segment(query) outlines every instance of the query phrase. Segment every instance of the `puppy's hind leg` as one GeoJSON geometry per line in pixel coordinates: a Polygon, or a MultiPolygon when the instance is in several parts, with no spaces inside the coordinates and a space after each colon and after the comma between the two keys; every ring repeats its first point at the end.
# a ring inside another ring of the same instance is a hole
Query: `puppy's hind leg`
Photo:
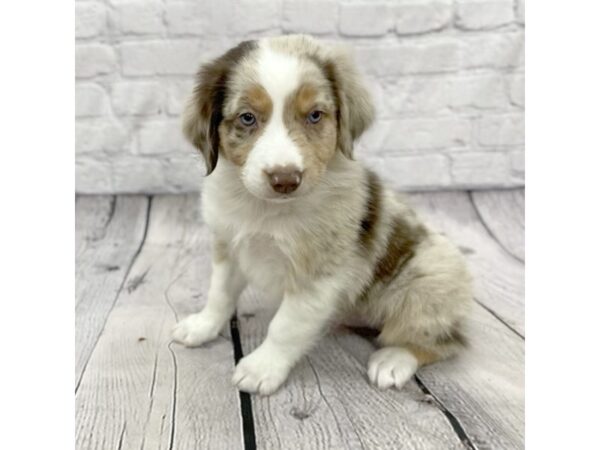
{"type": "Polygon", "coordinates": [[[368,375],[372,384],[382,389],[393,387],[400,389],[416,372],[418,368],[452,356],[467,346],[466,341],[460,329],[460,321],[453,322],[444,328],[438,323],[425,320],[420,322],[414,316],[412,320],[408,320],[409,326],[404,321],[394,318],[385,323],[380,334],[377,339],[382,348],[374,352],[368,362],[368,375]]]}
{"type": "Polygon", "coordinates": [[[435,331],[430,328],[416,329],[411,327],[410,332],[397,321],[391,321],[385,324],[377,340],[383,347],[372,354],[368,363],[368,375],[372,384],[382,389],[393,387],[400,389],[416,372],[418,368],[453,356],[467,346],[466,340],[460,330],[460,322],[456,322],[450,327],[443,329],[436,328],[435,331]]]}

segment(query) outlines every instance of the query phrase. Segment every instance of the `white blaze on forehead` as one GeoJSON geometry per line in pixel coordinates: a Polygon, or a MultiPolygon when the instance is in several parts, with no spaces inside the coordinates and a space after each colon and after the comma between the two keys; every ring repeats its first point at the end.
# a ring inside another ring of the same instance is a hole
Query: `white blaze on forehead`
{"type": "Polygon", "coordinates": [[[246,175],[257,183],[263,176],[262,172],[277,166],[295,166],[300,170],[304,170],[302,156],[298,147],[291,139],[283,119],[285,103],[286,99],[299,87],[300,79],[300,62],[298,58],[280,51],[272,50],[267,41],[260,42],[256,67],[259,84],[263,87],[271,99],[273,107],[272,114],[263,132],[250,153],[245,169],[246,175]]]}
{"type": "Polygon", "coordinates": [[[300,62],[298,58],[292,55],[279,51],[274,50],[269,46],[268,42],[263,41],[260,46],[257,68],[260,83],[271,97],[275,104],[280,103],[283,107],[282,103],[288,95],[298,88],[300,77],[300,62]]]}

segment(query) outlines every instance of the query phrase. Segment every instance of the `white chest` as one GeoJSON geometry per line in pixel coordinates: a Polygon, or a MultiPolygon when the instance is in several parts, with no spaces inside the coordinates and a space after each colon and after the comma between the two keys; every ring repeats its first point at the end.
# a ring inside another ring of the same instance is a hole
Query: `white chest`
{"type": "Polygon", "coordinates": [[[248,235],[240,239],[236,239],[237,243],[234,247],[233,252],[236,257],[241,270],[250,284],[258,288],[263,292],[275,297],[279,297],[283,295],[285,276],[288,263],[287,258],[270,236],[262,235],[248,235]]]}

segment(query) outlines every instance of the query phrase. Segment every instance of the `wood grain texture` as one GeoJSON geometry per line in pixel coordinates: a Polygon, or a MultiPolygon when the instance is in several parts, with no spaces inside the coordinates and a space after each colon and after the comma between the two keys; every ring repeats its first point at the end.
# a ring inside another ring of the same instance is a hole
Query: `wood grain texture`
{"type": "Polygon", "coordinates": [[[87,243],[97,241],[105,235],[107,225],[113,216],[116,204],[116,197],[108,195],[95,196],[77,195],[75,199],[76,221],[76,243],[75,247],[77,252],[85,250],[87,243]]]}
{"type": "MultiPolygon", "coordinates": [[[[524,442],[524,341],[479,305],[475,305],[466,327],[466,334],[470,344],[469,348],[455,358],[424,367],[418,371],[417,376],[443,406],[458,419],[471,441],[480,449],[512,448],[523,448],[524,442]]],[[[364,365],[375,348],[371,343],[359,342],[360,337],[356,336],[352,339],[338,340],[342,346],[364,365]]]]}
{"type": "Polygon", "coordinates": [[[203,348],[185,349],[171,342],[171,330],[178,318],[201,307],[208,277],[208,245],[206,229],[197,222],[197,201],[195,196],[156,197],[152,200],[149,227],[144,245],[131,270],[113,308],[87,367],[76,397],[76,442],[79,449],[168,449],[241,449],[240,425],[237,393],[230,384],[233,362],[231,345],[226,336],[203,348]]]}
{"type": "Polygon", "coordinates": [[[412,194],[407,198],[420,215],[432,228],[444,233],[460,247],[467,260],[474,277],[475,298],[496,314],[519,334],[523,337],[525,333],[524,318],[524,265],[507,252],[488,232],[480,220],[467,192],[433,192],[412,194]]]}
{"type": "Polygon", "coordinates": [[[471,195],[474,205],[481,219],[485,224],[489,231],[507,251],[521,261],[525,261],[525,200],[524,189],[511,189],[509,190],[481,191],[473,191],[471,195]]]}
{"type": "Polygon", "coordinates": [[[476,304],[466,327],[466,334],[471,347],[456,358],[423,368],[418,375],[423,382],[434,394],[459,420],[476,446],[481,449],[511,448],[510,449],[524,448],[524,341],[488,312],[480,306],[476,304]]]}
{"type": "Polygon", "coordinates": [[[142,242],[146,225],[148,201],[146,197],[132,197],[128,196],[112,197],[86,197],[77,197],[76,204],[76,274],[75,278],[76,296],[76,351],[75,378],[78,385],[85,366],[96,343],[135,256],[142,242]]]}
{"type": "MultiPolygon", "coordinates": [[[[227,329],[213,344],[189,350],[171,342],[170,331],[177,320],[200,309],[206,298],[210,269],[208,232],[198,219],[198,199],[193,196],[155,196],[149,204],[147,197],[78,197],[76,201],[77,359],[82,377],[76,396],[76,441],[78,449],[242,449],[239,397],[230,381],[233,370],[233,350],[227,329]],[[149,205],[150,213],[145,240],[146,212],[149,205]],[[137,257],[135,249],[144,241],[137,257]]],[[[506,224],[511,206],[501,206],[506,212],[490,218],[493,195],[481,201],[481,193],[445,192],[410,195],[413,203],[426,221],[449,236],[461,247],[474,273],[477,301],[466,329],[472,347],[457,358],[421,369],[417,375],[424,387],[411,380],[402,391],[379,391],[368,384],[365,365],[374,347],[370,341],[346,331],[334,330],[298,364],[281,390],[271,397],[252,397],[257,449],[397,449],[458,449],[464,447],[446,414],[451,414],[476,448],[522,448],[524,431],[523,338],[523,264],[511,254],[522,240],[518,217],[506,224]],[[493,219],[505,223],[491,225],[493,219]]],[[[237,315],[245,355],[262,342],[273,308],[262,303],[256,291],[245,292],[237,315]]],[[[500,194],[504,203],[510,202],[508,194],[500,194]]]]}
{"type": "MultiPolygon", "coordinates": [[[[371,386],[366,377],[366,361],[359,360],[343,346],[354,348],[364,346],[372,351],[371,344],[357,336],[339,332],[322,339],[315,349],[294,368],[286,384],[277,392],[269,397],[252,397],[258,448],[289,449],[451,449],[464,448],[446,419],[436,405],[432,404],[412,380],[402,391],[381,391],[371,386]]],[[[240,332],[245,355],[257,347],[264,338],[273,309],[262,305],[258,294],[250,290],[242,299],[239,312],[240,332]]]]}

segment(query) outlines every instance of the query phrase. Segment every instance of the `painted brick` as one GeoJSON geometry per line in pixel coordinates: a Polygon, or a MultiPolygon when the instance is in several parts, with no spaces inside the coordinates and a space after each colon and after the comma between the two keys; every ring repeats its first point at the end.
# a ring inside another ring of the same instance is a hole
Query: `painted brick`
{"type": "Polygon", "coordinates": [[[465,187],[474,185],[482,185],[491,187],[511,185],[511,163],[508,154],[501,152],[493,152],[471,153],[456,152],[450,154],[451,160],[451,173],[453,184],[457,187],[465,187]]]}
{"type": "Polygon", "coordinates": [[[414,77],[407,80],[402,80],[387,83],[383,86],[382,107],[382,115],[385,117],[392,117],[403,114],[420,113],[438,113],[448,108],[451,103],[452,97],[452,89],[453,85],[451,79],[438,77],[433,78],[429,77],[425,78],[414,77]]]}
{"type": "Polygon", "coordinates": [[[284,33],[307,33],[350,45],[354,50],[377,109],[377,121],[355,145],[356,157],[367,161],[398,189],[479,188],[494,186],[518,186],[524,183],[523,117],[524,99],[524,0],[516,0],[510,10],[506,7],[512,0],[174,0],[89,0],[76,2],[76,163],[78,192],[180,192],[201,189],[204,170],[203,158],[182,138],[180,114],[193,86],[196,70],[240,41],[284,33]]]}
{"type": "Polygon", "coordinates": [[[523,32],[512,32],[510,33],[488,34],[476,36],[469,36],[464,38],[464,50],[461,63],[464,68],[509,68],[523,66],[524,52],[523,32]]]}
{"type": "Polygon", "coordinates": [[[170,155],[165,157],[163,163],[165,174],[166,184],[168,192],[188,192],[200,190],[205,177],[205,164],[199,152],[189,153],[190,154],[170,155]]]}
{"type": "Polygon", "coordinates": [[[103,44],[93,43],[88,44],[81,44],[76,46],[75,62],[76,74],[77,78],[88,78],[100,75],[109,74],[113,72],[117,69],[117,63],[115,51],[111,46],[103,44]]]}
{"type": "Polygon", "coordinates": [[[156,34],[160,33],[164,30],[163,21],[163,5],[160,1],[139,0],[135,1],[117,2],[114,6],[114,13],[111,17],[114,24],[115,29],[122,34],[156,34]]]}
{"type": "Polygon", "coordinates": [[[140,128],[138,136],[138,153],[145,155],[154,155],[178,153],[192,153],[195,151],[192,145],[185,141],[181,129],[181,121],[176,119],[172,119],[167,121],[161,120],[148,121],[140,128]]]}
{"type": "Polygon", "coordinates": [[[516,75],[509,76],[507,81],[508,83],[508,93],[512,103],[517,106],[521,107],[525,107],[525,79],[523,74],[514,74],[516,75]]]}
{"type": "MultiPolygon", "coordinates": [[[[174,41],[158,40],[159,41],[127,42],[120,45],[120,51],[123,75],[134,76],[167,75],[191,75],[196,72],[201,62],[209,59],[209,54],[202,51],[201,43],[197,40],[178,40],[174,41]]],[[[212,57],[216,56],[220,53],[215,51],[212,57]]]]}
{"type": "Polygon", "coordinates": [[[511,23],[514,19],[514,11],[513,0],[459,0],[456,6],[456,25],[460,28],[473,30],[490,29],[511,23]]]}
{"type": "Polygon", "coordinates": [[[328,0],[284,0],[283,7],[283,30],[287,32],[291,32],[317,34],[324,34],[336,32],[337,24],[338,5],[336,1],[328,0]]]}
{"type": "Polygon", "coordinates": [[[127,148],[129,136],[124,126],[117,122],[100,120],[92,120],[94,121],[76,122],[76,154],[101,153],[117,153],[127,148]]]}
{"type": "Polygon", "coordinates": [[[169,85],[167,89],[167,112],[172,115],[178,115],[182,113],[185,106],[185,103],[192,92],[194,84],[193,80],[187,80],[189,81],[174,82],[169,85]]]}
{"type": "Polygon", "coordinates": [[[281,25],[282,5],[280,1],[272,0],[240,0],[237,4],[234,10],[234,23],[233,30],[237,34],[244,34],[278,29],[281,25]]]}
{"type": "Polygon", "coordinates": [[[437,154],[428,154],[430,155],[411,156],[387,155],[384,157],[372,158],[366,158],[367,164],[377,172],[382,178],[386,182],[392,187],[396,189],[422,189],[437,188],[449,185],[451,181],[449,160],[445,155],[437,154]]]}
{"type": "Polygon", "coordinates": [[[510,152],[509,156],[511,168],[513,179],[524,183],[525,171],[525,154],[523,148],[510,152]]]}
{"type": "Polygon", "coordinates": [[[368,3],[355,3],[341,4],[340,9],[339,26],[341,34],[352,36],[379,36],[387,33],[393,26],[393,18],[390,7],[387,3],[370,2],[368,3]]]}
{"type": "Polygon", "coordinates": [[[75,166],[75,180],[77,192],[83,194],[114,193],[116,190],[113,181],[113,169],[109,160],[105,159],[101,160],[94,159],[87,156],[78,155],[75,166]]]}
{"type": "Polygon", "coordinates": [[[427,1],[413,1],[398,2],[395,6],[395,30],[399,35],[417,34],[440,30],[446,28],[451,24],[453,11],[451,0],[427,1]]]}
{"type": "Polygon", "coordinates": [[[451,89],[452,94],[451,107],[462,109],[467,108],[484,109],[508,109],[510,106],[510,99],[506,89],[506,82],[504,76],[497,74],[489,74],[485,75],[464,76],[455,80],[451,89]]]}
{"type": "Polygon", "coordinates": [[[112,166],[114,189],[119,192],[124,193],[135,193],[139,192],[154,193],[165,192],[166,182],[165,171],[165,167],[161,160],[146,157],[123,155],[112,161],[112,166]]]}
{"type": "Polygon", "coordinates": [[[166,10],[165,19],[169,33],[175,36],[182,35],[203,35],[214,33],[226,34],[232,30],[234,17],[232,13],[235,9],[235,2],[231,0],[224,0],[220,1],[212,0],[204,0],[202,1],[183,1],[171,2],[166,5],[166,10]]]}
{"type": "Polygon", "coordinates": [[[524,119],[522,114],[507,114],[509,115],[489,116],[485,116],[479,119],[477,126],[477,138],[479,143],[483,146],[488,147],[507,146],[520,145],[524,143],[524,119]]]}
{"type": "Polygon", "coordinates": [[[81,83],[76,85],[75,92],[75,111],[76,117],[90,117],[106,115],[109,110],[108,97],[104,90],[100,85],[92,83],[81,83]]]}
{"type": "Polygon", "coordinates": [[[385,131],[380,150],[385,151],[412,151],[461,147],[469,144],[471,133],[471,124],[469,120],[453,116],[422,119],[400,119],[387,122],[384,126],[385,131]]]}
{"type": "Polygon", "coordinates": [[[380,76],[390,76],[410,74],[454,71],[459,68],[461,44],[453,38],[445,38],[415,42],[408,42],[401,44],[392,44],[372,46],[357,46],[356,51],[357,59],[367,72],[380,76]]]}
{"type": "Polygon", "coordinates": [[[519,24],[524,24],[525,22],[525,0],[516,0],[516,19],[519,24]]]}
{"type": "Polygon", "coordinates": [[[76,38],[92,38],[104,34],[107,28],[107,16],[105,6],[98,2],[86,2],[84,3],[77,3],[75,6],[75,34],[76,38]]]}
{"type": "Polygon", "coordinates": [[[111,96],[114,113],[118,115],[151,115],[160,114],[164,106],[166,95],[162,86],[159,82],[151,81],[134,81],[130,82],[123,82],[115,83],[112,88],[111,96]]]}

